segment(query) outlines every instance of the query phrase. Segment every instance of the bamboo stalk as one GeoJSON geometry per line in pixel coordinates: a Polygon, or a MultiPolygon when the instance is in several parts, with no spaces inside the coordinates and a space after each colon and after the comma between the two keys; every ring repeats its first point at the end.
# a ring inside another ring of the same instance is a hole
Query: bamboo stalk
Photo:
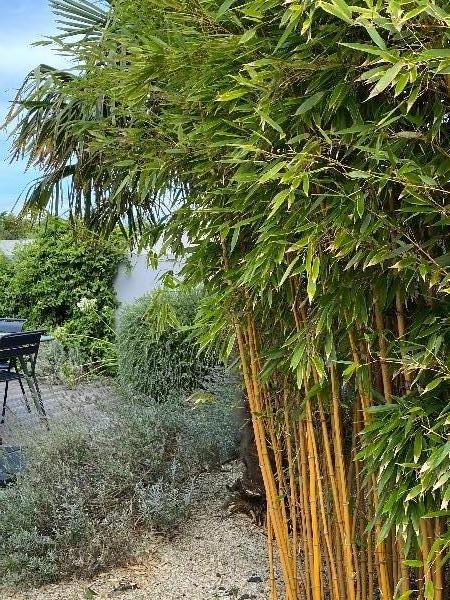
{"type": "Polygon", "coordinates": [[[235,325],[241,360],[241,365],[250,405],[257,449],[263,479],[267,497],[268,510],[271,514],[271,521],[280,554],[280,561],[286,588],[286,594],[287,600],[297,600],[292,571],[292,563],[289,559],[287,543],[286,527],[281,518],[279,502],[277,498],[277,492],[264,432],[260,418],[261,408],[258,382],[254,372],[254,361],[250,360],[252,367],[248,365],[246,348],[240,325],[235,325]]]}
{"type": "Polygon", "coordinates": [[[274,564],[273,532],[270,513],[267,513],[267,532],[268,546],[269,568],[269,576],[270,596],[270,600],[278,600],[277,588],[276,584],[274,564]]]}
{"type": "MultiPolygon", "coordinates": [[[[444,584],[443,569],[441,557],[440,552],[436,557],[434,566],[435,578],[435,596],[434,600],[443,600],[444,584]]],[[[442,535],[442,529],[441,520],[438,516],[435,520],[434,534],[434,538],[437,539],[442,535]]]]}
{"type": "Polygon", "coordinates": [[[409,572],[408,567],[403,563],[406,559],[404,552],[404,545],[403,541],[400,537],[398,540],[398,548],[400,568],[401,581],[401,585],[400,587],[402,594],[406,594],[410,591],[409,578],[409,572]]]}
{"type": "MultiPolygon", "coordinates": [[[[328,433],[321,400],[319,395],[319,411],[326,462],[328,466],[329,480],[331,484],[332,493],[334,500],[335,513],[338,517],[337,521],[341,536],[341,541],[343,548],[345,580],[346,580],[346,597],[349,600],[356,600],[354,582],[355,573],[353,548],[351,542],[351,532],[349,510],[349,503],[347,487],[345,479],[345,471],[342,444],[342,433],[340,427],[340,416],[338,416],[338,409],[334,408],[334,421],[336,430],[333,435],[335,442],[338,435],[339,441],[335,446],[335,460],[341,465],[337,478],[333,464],[330,447],[328,440],[328,433]],[[338,448],[338,453],[336,453],[336,448],[338,448]]],[[[298,330],[307,318],[302,307],[299,315],[296,316],[296,322],[298,330]]],[[[312,370],[317,384],[319,377],[316,371],[312,370]]],[[[309,400],[307,410],[311,416],[309,400]]],[[[305,389],[308,393],[308,387],[305,383],[305,389]]],[[[338,573],[342,578],[342,572],[338,573]]],[[[339,582],[340,578],[336,572],[339,582]]],[[[313,419],[311,417],[308,422],[313,419]]]]}
{"type": "Polygon", "coordinates": [[[289,420],[289,414],[287,398],[286,381],[283,397],[285,428],[286,450],[288,462],[289,483],[290,491],[290,511],[292,535],[292,554],[294,561],[294,577],[296,590],[298,590],[298,581],[297,562],[298,550],[297,529],[298,525],[297,520],[297,506],[298,502],[297,493],[297,489],[295,484],[294,459],[292,452],[291,431],[289,420]]]}
{"type": "MultiPolygon", "coordinates": [[[[404,562],[406,558],[404,554],[404,545],[403,540],[399,537],[397,544],[398,544],[399,564],[401,583],[400,587],[402,594],[406,594],[410,591],[409,578],[409,571],[404,562]]],[[[401,347],[402,348],[402,341],[406,334],[406,322],[403,308],[403,304],[399,290],[396,290],[396,304],[397,326],[398,335],[401,347]]],[[[408,390],[411,385],[411,376],[408,369],[407,369],[402,349],[401,350],[402,356],[403,374],[405,382],[405,389],[408,390]]]]}
{"type": "Polygon", "coordinates": [[[320,475],[320,469],[317,450],[315,446],[314,451],[316,470],[319,476],[317,477],[319,504],[321,514],[323,530],[323,535],[328,555],[328,563],[330,571],[330,587],[332,591],[332,597],[336,600],[340,600],[340,590],[338,578],[338,573],[336,563],[336,559],[333,552],[333,546],[330,535],[330,531],[324,502],[324,496],[322,487],[322,483],[320,475]]]}
{"type": "MultiPolygon", "coordinates": [[[[369,530],[367,538],[367,560],[368,582],[368,600],[373,600],[374,596],[374,579],[373,556],[373,534],[369,530]]],[[[369,493],[368,516],[369,522],[372,521],[373,516],[372,509],[370,501],[370,495],[369,493]]]]}
{"type": "MultiPolygon", "coordinates": [[[[286,600],[298,600],[292,572],[292,562],[288,556],[286,523],[281,520],[279,503],[276,496],[276,486],[269,455],[263,426],[260,418],[261,408],[259,389],[259,373],[255,373],[255,361],[252,352],[252,336],[253,328],[249,316],[247,320],[247,329],[245,333],[233,316],[234,326],[238,343],[242,372],[247,392],[251,412],[256,446],[267,499],[268,513],[279,551],[281,567],[286,590],[286,600]],[[250,350],[250,367],[246,348],[250,350]]],[[[225,239],[221,235],[222,254],[225,270],[229,269],[225,239]]]]}
{"type": "Polygon", "coordinates": [[[433,582],[432,573],[432,569],[431,564],[429,560],[430,544],[430,539],[429,524],[426,519],[421,518],[420,521],[420,535],[421,549],[423,565],[423,573],[424,593],[428,582],[433,582]]]}
{"type": "Polygon", "coordinates": [[[418,600],[424,600],[424,583],[423,585],[424,579],[424,568],[423,566],[418,568],[418,600]]]}
{"type": "Polygon", "coordinates": [[[312,559],[312,596],[313,600],[321,600],[321,571],[320,548],[320,533],[317,512],[317,483],[318,477],[315,469],[314,448],[312,439],[314,435],[310,403],[308,400],[307,405],[307,417],[306,421],[307,427],[307,436],[306,436],[308,452],[309,480],[309,486],[311,513],[312,544],[313,548],[312,559]]]}
{"type": "Polygon", "coordinates": [[[305,578],[308,582],[307,588],[307,596],[308,600],[311,598],[312,578],[311,559],[313,554],[312,547],[311,519],[310,510],[309,479],[307,472],[307,465],[306,458],[307,454],[305,440],[306,436],[304,430],[305,426],[303,422],[300,422],[297,428],[300,448],[300,480],[302,483],[302,494],[303,500],[302,515],[304,515],[305,527],[303,531],[304,562],[305,574],[305,578]]]}
{"type": "MultiPolygon", "coordinates": [[[[402,341],[405,337],[406,333],[406,322],[404,314],[403,305],[400,293],[397,289],[396,296],[396,304],[397,322],[398,334],[400,339],[400,343],[402,346],[402,341]]],[[[405,361],[402,349],[403,374],[405,381],[405,387],[409,389],[412,381],[410,373],[406,366],[405,361]]]]}
{"type": "MultiPolygon", "coordinates": [[[[386,561],[386,554],[384,542],[379,542],[380,528],[379,524],[376,520],[375,525],[375,553],[377,561],[378,577],[378,582],[383,600],[389,600],[392,596],[392,592],[389,579],[386,561]]],[[[361,383],[358,383],[358,391],[361,404],[363,408],[363,413],[365,425],[369,422],[369,415],[367,411],[370,401],[362,387],[361,383]]],[[[361,364],[358,350],[355,340],[353,331],[349,329],[348,334],[352,352],[353,360],[358,367],[361,364]]],[[[376,479],[374,475],[372,478],[372,500],[375,511],[377,510],[378,500],[376,490],[376,479]]]]}
{"type": "Polygon", "coordinates": [[[342,544],[344,544],[345,535],[342,512],[342,507],[339,496],[336,480],[337,479],[334,468],[329,438],[329,434],[324,412],[322,400],[320,395],[318,399],[319,416],[322,433],[322,437],[324,448],[324,452],[325,460],[329,477],[329,482],[333,500],[337,526],[339,531],[342,544]]]}
{"type": "Polygon", "coordinates": [[[385,399],[388,404],[392,402],[392,386],[390,372],[387,360],[387,346],[384,331],[384,322],[379,305],[378,300],[375,300],[374,305],[374,311],[379,342],[380,354],[380,364],[381,368],[384,392],[385,399]]]}
{"type": "Polygon", "coordinates": [[[342,545],[339,543],[335,543],[334,549],[336,556],[337,571],[338,575],[338,580],[340,592],[340,599],[342,600],[346,598],[347,591],[346,590],[346,584],[343,571],[343,564],[344,564],[342,552],[342,545]]]}
{"type": "Polygon", "coordinates": [[[356,570],[353,559],[352,531],[349,507],[349,500],[345,470],[343,446],[342,441],[341,418],[339,411],[339,406],[340,400],[339,393],[339,389],[335,367],[331,365],[330,372],[332,388],[332,418],[334,433],[333,437],[335,444],[335,460],[337,465],[338,479],[338,487],[341,491],[341,502],[345,536],[344,541],[344,555],[346,566],[347,592],[349,600],[355,600],[355,591],[354,578],[356,574],[356,570]]]}

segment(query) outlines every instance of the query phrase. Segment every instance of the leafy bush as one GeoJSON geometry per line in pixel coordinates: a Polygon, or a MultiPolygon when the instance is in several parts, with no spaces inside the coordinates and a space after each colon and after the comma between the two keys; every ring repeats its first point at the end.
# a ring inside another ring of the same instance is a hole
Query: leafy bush
{"type": "Polygon", "coordinates": [[[0,574],[3,582],[10,584],[36,585],[72,576],[89,576],[109,566],[121,564],[136,556],[147,533],[154,529],[168,531],[188,514],[197,474],[205,468],[210,468],[233,456],[236,448],[237,422],[235,379],[222,375],[212,375],[206,386],[207,390],[218,395],[206,404],[175,402],[144,404],[126,396],[95,419],[99,427],[94,431],[85,427],[57,429],[47,436],[33,441],[27,451],[27,467],[15,485],[0,492],[0,574]]]}
{"type": "Polygon", "coordinates": [[[114,339],[113,329],[116,300],[113,285],[119,263],[124,257],[124,246],[114,237],[110,240],[95,236],[78,224],[74,229],[66,220],[50,219],[38,231],[36,237],[32,242],[17,249],[12,260],[3,259],[0,263],[0,313],[9,316],[19,316],[27,319],[26,328],[55,330],[58,338],[64,349],[75,348],[83,364],[104,360],[111,346],[103,343],[114,339]]]}
{"type": "Polygon", "coordinates": [[[115,374],[117,362],[114,325],[116,316],[116,312],[112,306],[104,306],[101,310],[94,307],[77,311],[73,317],[57,328],[53,332],[55,338],[63,349],[66,360],[70,362],[71,358],[77,357],[76,365],[84,369],[89,368],[91,372],[98,369],[105,374],[115,374]]]}
{"type": "Polygon", "coordinates": [[[118,375],[122,384],[154,399],[163,399],[170,391],[187,392],[197,388],[216,358],[210,354],[199,353],[198,347],[191,338],[187,328],[193,324],[201,292],[194,290],[179,290],[175,291],[159,290],[143,297],[122,311],[119,321],[117,340],[118,362],[118,375]]]}
{"type": "Polygon", "coordinates": [[[65,347],[57,340],[53,340],[41,346],[36,367],[36,371],[39,378],[45,380],[51,384],[55,384],[62,383],[69,386],[73,386],[80,381],[84,374],[84,370],[83,361],[77,348],[73,346],[69,347],[65,347]]]}
{"type": "Polygon", "coordinates": [[[31,237],[35,232],[37,226],[28,218],[18,216],[10,212],[2,211],[4,212],[0,212],[0,240],[10,240],[25,239],[31,237]]]}

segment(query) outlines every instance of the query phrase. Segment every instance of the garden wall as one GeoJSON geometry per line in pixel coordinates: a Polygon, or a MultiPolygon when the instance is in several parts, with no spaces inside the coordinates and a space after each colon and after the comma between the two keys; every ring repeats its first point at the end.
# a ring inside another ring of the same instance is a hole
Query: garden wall
{"type": "Polygon", "coordinates": [[[122,264],[119,268],[115,283],[115,288],[119,305],[125,305],[130,304],[145,294],[154,290],[160,286],[160,279],[163,274],[171,270],[176,273],[180,270],[182,265],[171,256],[161,259],[157,269],[155,269],[148,265],[147,253],[132,253],[129,255],[130,265],[122,264]]]}

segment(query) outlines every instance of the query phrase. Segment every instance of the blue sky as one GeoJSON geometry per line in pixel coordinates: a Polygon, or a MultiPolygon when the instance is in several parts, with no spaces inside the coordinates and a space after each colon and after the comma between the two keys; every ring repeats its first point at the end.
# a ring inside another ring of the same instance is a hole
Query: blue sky
{"type": "MultiPolygon", "coordinates": [[[[55,31],[55,23],[48,6],[48,0],[9,0],[1,3],[0,38],[0,120],[2,124],[10,104],[25,75],[34,67],[41,63],[45,63],[61,67],[61,58],[53,54],[50,48],[44,47],[31,48],[32,43],[55,31]]],[[[25,164],[18,162],[9,164],[9,143],[6,132],[2,130],[0,134],[0,211],[11,210],[20,194],[26,189],[29,182],[37,176],[35,171],[24,172],[25,164]]]]}

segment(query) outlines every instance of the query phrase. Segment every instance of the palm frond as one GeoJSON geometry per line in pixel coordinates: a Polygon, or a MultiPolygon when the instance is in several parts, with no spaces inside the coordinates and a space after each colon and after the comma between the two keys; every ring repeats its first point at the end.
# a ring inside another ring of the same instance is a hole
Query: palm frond
{"type": "Polygon", "coordinates": [[[59,38],[65,38],[77,36],[81,36],[85,38],[96,38],[100,37],[108,22],[109,8],[109,2],[104,2],[100,4],[99,2],[93,3],[86,0],[50,0],[50,6],[57,19],[58,27],[60,31],[59,38]]]}
{"type": "MultiPolygon", "coordinates": [[[[125,226],[131,238],[137,238],[145,223],[156,222],[162,196],[151,191],[142,194],[139,190],[139,174],[130,173],[125,166],[103,161],[101,153],[88,144],[102,128],[102,122],[111,114],[111,104],[105,96],[88,102],[73,98],[70,87],[76,84],[80,76],[42,64],[27,75],[18,93],[6,120],[6,125],[12,125],[12,160],[27,157],[28,165],[41,169],[42,176],[32,182],[23,199],[23,212],[39,213],[47,209],[57,215],[66,212],[73,218],[83,218],[88,226],[109,233],[118,225],[125,226]]],[[[127,124],[117,120],[119,127],[127,124]]]]}

